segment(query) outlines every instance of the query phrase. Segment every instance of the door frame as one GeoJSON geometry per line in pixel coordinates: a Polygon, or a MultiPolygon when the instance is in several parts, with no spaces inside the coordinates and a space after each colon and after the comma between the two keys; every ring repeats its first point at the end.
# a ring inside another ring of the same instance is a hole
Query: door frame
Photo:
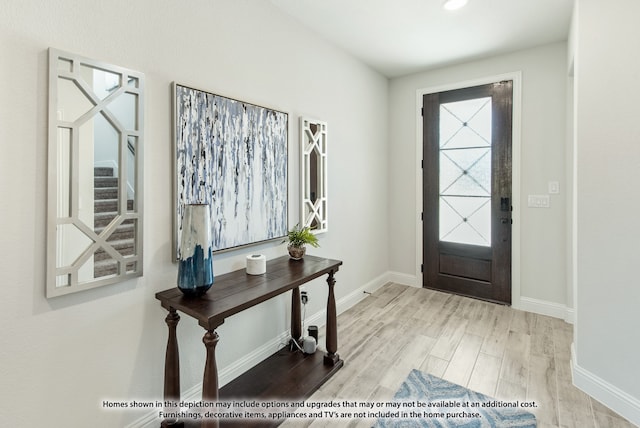
{"type": "Polygon", "coordinates": [[[511,253],[512,257],[511,284],[511,306],[518,309],[521,305],[521,262],[520,258],[521,230],[521,150],[522,72],[516,71],[507,73],[487,76],[471,80],[450,83],[424,88],[416,89],[416,175],[416,223],[415,246],[416,286],[422,287],[423,281],[423,273],[421,269],[423,257],[423,223],[422,219],[423,201],[423,173],[422,169],[423,151],[423,128],[422,111],[423,95],[482,85],[508,80],[513,80],[513,87],[512,144],[512,221],[512,240],[511,253]]]}

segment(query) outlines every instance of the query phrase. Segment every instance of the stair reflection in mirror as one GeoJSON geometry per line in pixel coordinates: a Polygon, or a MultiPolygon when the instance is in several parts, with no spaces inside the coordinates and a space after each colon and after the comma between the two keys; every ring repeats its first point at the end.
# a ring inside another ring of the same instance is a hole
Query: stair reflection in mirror
{"type": "MultiPolygon", "coordinates": [[[[118,206],[118,177],[114,177],[114,169],[107,167],[95,167],[94,172],[94,231],[99,235],[119,215],[118,206]]],[[[130,219],[122,221],[109,236],[107,240],[115,250],[123,256],[130,256],[135,254],[135,248],[136,220],[130,219]]],[[[118,263],[105,249],[101,248],[94,253],[94,278],[98,278],[118,274],[118,263]]],[[[127,272],[135,271],[135,262],[128,262],[125,268],[127,272]]],[[[127,200],[127,210],[133,209],[133,200],[127,200]]]]}

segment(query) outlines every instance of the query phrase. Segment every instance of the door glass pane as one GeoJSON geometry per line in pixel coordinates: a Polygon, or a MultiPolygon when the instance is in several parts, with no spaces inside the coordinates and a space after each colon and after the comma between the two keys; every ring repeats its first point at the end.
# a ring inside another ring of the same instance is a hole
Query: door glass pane
{"type": "Polygon", "coordinates": [[[439,177],[440,189],[439,240],[474,245],[491,246],[491,97],[474,99],[440,104],[440,135],[439,177]]]}

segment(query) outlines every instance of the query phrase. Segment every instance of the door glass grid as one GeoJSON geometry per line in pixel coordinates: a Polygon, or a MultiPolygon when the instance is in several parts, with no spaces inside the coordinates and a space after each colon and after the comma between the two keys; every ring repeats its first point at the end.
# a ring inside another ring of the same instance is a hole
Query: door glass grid
{"type": "Polygon", "coordinates": [[[440,143],[439,166],[440,199],[439,208],[439,239],[443,241],[475,245],[491,246],[491,122],[492,118],[491,97],[485,97],[468,100],[440,104],[439,139],[440,143]]]}

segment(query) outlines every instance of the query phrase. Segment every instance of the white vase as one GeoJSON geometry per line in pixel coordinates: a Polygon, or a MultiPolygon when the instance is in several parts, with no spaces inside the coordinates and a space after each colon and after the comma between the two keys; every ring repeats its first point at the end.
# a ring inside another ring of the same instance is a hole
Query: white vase
{"type": "Polygon", "coordinates": [[[214,279],[212,261],[212,237],[210,223],[210,210],[208,204],[187,204],[185,208],[182,224],[182,232],[181,236],[179,266],[177,281],[178,288],[188,297],[197,297],[203,295],[212,286],[214,279]]]}

